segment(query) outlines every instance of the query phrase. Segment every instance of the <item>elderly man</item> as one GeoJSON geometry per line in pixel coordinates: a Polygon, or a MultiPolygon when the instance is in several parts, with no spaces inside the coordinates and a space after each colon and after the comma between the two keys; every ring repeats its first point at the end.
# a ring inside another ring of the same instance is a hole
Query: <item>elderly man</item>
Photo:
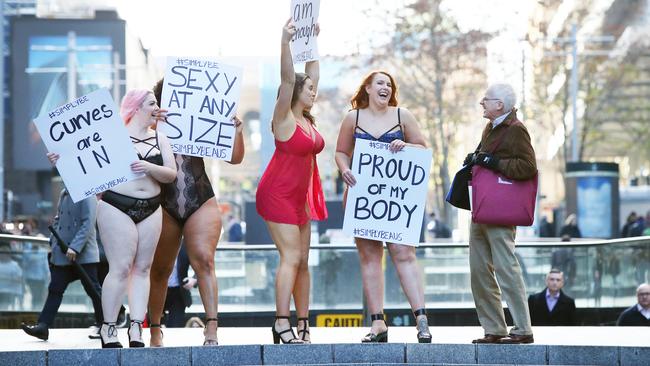
{"type": "Polygon", "coordinates": [[[558,269],[553,268],[546,276],[546,288],[539,293],[528,296],[528,302],[532,323],[534,326],[567,326],[575,324],[575,315],[576,309],[574,299],[566,295],[562,290],[564,283],[563,273],[558,269]]]}
{"type": "MultiPolygon", "coordinates": [[[[515,226],[501,226],[476,223],[472,222],[470,229],[470,262],[471,286],[480,324],[484,329],[485,334],[483,338],[475,339],[473,343],[534,343],[521,268],[515,254],[515,226]],[[513,319],[514,327],[508,332],[501,300],[502,293],[513,319]]],[[[489,120],[483,131],[479,148],[476,153],[469,154],[465,160],[464,165],[473,163],[502,174],[508,178],[516,180],[527,180],[533,178],[537,172],[535,155],[527,129],[517,118],[515,108],[516,96],[512,87],[507,84],[494,84],[489,87],[480,102],[483,109],[483,117],[489,120]]]]}
{"type": "Polygon", "coordinates": [[[638,303],[622,312],[617,321],[617,326],[650,326],[650,284],[644,283],[637,288],[636,292],[638,303]]]}

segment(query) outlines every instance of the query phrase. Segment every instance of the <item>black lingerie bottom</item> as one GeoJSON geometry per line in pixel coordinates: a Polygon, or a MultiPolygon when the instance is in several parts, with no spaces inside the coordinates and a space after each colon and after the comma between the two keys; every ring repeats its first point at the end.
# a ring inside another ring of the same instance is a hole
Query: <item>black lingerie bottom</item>
{"type": "Polygon", "coordinates": [[[114,192],[109,190],[104,192],[101,199],[105,202],[118,209],[130,217],[136,224],[145,219],[155,212],[160,205],[161,200],[160,195],[146,199],[135,198],[114,192]]]}

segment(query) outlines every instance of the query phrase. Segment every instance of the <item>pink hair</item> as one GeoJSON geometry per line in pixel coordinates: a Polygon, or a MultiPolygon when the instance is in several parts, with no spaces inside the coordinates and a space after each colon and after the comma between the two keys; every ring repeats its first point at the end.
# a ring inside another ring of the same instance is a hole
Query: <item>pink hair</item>
{"type": "Polygon", "coordinates": [[[144,89],[135,89],[129,91],[123,98],[121,103],[120,114],[125,123],[128,124],[138,108],[142,105],[147,95],[152,92],[148,90],[144,89]]]}

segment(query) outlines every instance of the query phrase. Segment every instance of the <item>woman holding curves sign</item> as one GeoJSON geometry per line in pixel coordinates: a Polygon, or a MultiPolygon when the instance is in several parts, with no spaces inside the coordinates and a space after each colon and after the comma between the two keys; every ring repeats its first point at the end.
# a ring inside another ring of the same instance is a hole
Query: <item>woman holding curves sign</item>
{"type": "MultiPolygon", "coordinates": [[[[356,138],[389,143],[390,152],[400,151],[406,146],[425,147],[426,143],[414,117],[408,109],[397,107],[397,86],[392,76],[385,71],[373,71],[365,77],[351,101],[352,108],[343,119],[338,136],[335,158],[339,170],[347,186],[353,186],[357,183],[350,166],[356,138]]],[[[382,242],[358,237],[355,240],[359,254],[364,292],[371,315],[372,325],[371,331],[363,338],[361,342],[388,342],[388,331],[383,312],[384,281],[381,263],[384,251],[382,242]]],[[[417,264],[414,246],[387,243],[388,250],[416,319],[417,336],[419,343],[430,343],[431,339],[424,302],[424,295],[422,279],[417,264]]]]}
{"type": "MultiPolygon", "coordinates": [[[[128,331],[129,347],[145,347],[142,338],[142,326],[146,311],[149,287],[149,272],[157,242],[161,232],[162,214],[160,207],[161,183],[168,183],[174,180],[176,173],[171,146],[166,136],[153,129],[158,120],[164,118],[165,111],[159,108],[152,92],[145,90],[131,90],[123,97],[120,113],[130,136],[139,159],[131,164],[132,172],[143,173],[141,177],[114,187],[110,190],[103,192],[97,206],[97,224],[110,269],[102,285],[102,305],[104,321],[100,329],[102,348],[122,348],[115,324],[124,294],[128,290],[128,299],[131,321],[128,331]]],[[[48,157],[52,163],[56,163],[60,155],[51,152],[48,157]]]]}

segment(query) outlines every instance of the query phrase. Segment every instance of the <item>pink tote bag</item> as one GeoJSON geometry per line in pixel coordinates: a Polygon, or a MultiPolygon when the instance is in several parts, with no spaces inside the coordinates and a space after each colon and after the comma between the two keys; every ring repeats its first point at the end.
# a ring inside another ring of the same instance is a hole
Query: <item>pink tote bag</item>
{"type": "Polygon", "coordinates": [[[471,190],[472,194],[472,221],[476,223],[509,226],[531,226],[534,220],[534,216],[538,182],[538,174],[528,180],[523,181],[510,179],[500,174],[483,167],[476,165],[472,168],[471,190]]]}

